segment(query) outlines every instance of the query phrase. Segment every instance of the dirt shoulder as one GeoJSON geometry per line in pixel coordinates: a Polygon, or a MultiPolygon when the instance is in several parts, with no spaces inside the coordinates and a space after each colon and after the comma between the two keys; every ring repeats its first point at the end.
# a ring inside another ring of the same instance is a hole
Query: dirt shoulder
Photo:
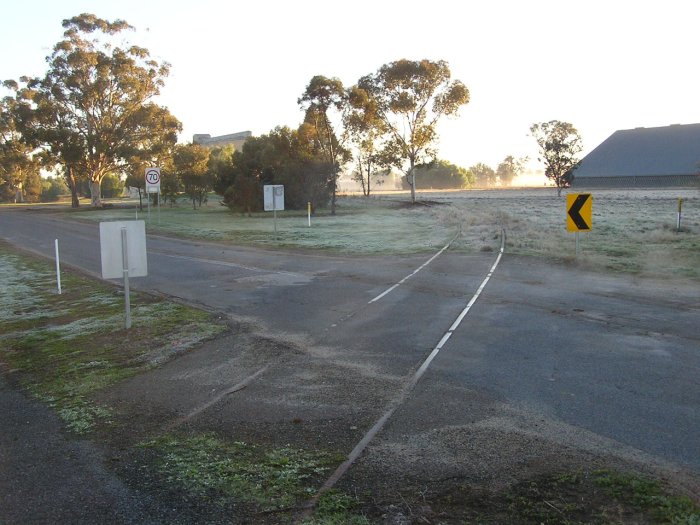
{"type": "MultiPolygon", "coordinates": [[[[372,424],[397,383],[390,378],[369,378],[367,374],[333,362],[329,355],[315,356],[240,328],[164,365],[97,392],[94,401],[113,408],[112,419],[83,438],[67,431],[53,411],[3,382],[0,397],[6,424],[2,433],[3,469],[1,517],[4,523],[54,522],[185,523],[292,523],[301,511],[304,498],[297,496],[281,505],[242,498],[227,487],[207,486],[194,476],[189,478],[181,470],[164,468],[164,457],[205,474],[211,466],[208,456],[216,452],[197,445],[197,436],[218,436],[218,444],[247,443],[265,450],[307,450],[342,458],[372,424]],[[248,384],[200,413],[192,413],[233,384],[239,384],[266,365],[257,382],[248,384]],[[143,445],[166,436],[176,436],[178,442],[143,445]],[[323,373],[327,389],[310,379],[323,373]]],[[[657,480],[663,489],[678,494],[699,494],[699,477],[592,436],[506,407],[491,404],[481,407],[488,416],[471,426],[435,428],[412,434],[397,434],[390,424],[335,488],[350,502],[341,516],[368,523],[558,523],[564,515],[574,523],[657,523],[652,512],[620,495],[638,479],[657,480]],[[615,475],[619,487],[609,493],[604,486],[615,475]]],[[[308,477],[308,487],[318,487],[338,458],[308,477]]]]}

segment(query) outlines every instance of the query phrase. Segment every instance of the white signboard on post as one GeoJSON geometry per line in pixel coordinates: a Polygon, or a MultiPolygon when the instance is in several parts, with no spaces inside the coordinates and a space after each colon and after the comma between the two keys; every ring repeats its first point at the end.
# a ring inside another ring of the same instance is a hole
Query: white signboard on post
{"type": "Polygon", "coordinates": [[[147,265],[146,244],[145,223],[142,219],[137,221],[119,221],[103,222],[99,223],[100,231],[100,240],[102,275],[104,279],[122,278],[124,274],[124,249],[126,247],[128,277],[140,277],[147,276],[147,265]],[[122,232],[124,228],[127,242],[124,248],[122,244],[122,232]]]}
{"type": "Polygon", "coordinates": [[[103,278],[107,279],[123,277],[124,283],[125,311],[125,328],[131,329],[130,290],[129,281],[130,277],[141,277],[147,275],[147,262],[145,222],[138,221],[124,221],[104,222],[100,223],[100,237],[102,272],[103,278]]]}
{"type": "Polygon", "coordinates": [[[161,173],[161,168],[152,167],[150,168],[146,168],[145,172],[146,190],[147,193],[160,193],[161,173]]]}
{"type": "Polygon", "coordinates": [[[284,210],[284,185],[264,185],[264,211],[280,211],[284,210]]]}

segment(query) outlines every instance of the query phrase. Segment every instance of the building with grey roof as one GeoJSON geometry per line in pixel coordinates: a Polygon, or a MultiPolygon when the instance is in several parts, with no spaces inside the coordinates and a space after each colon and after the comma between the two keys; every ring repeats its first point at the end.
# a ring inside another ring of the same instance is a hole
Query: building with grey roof
{"type": "Polygon", "coordinates": [[[582,159],[580,166],[573,173],[572,187],[657,187],[698,185],[700,181],[700,124],[683,125],[677,124],[671,126],[648,128],[639,128],[617,131],[582,159]]]}

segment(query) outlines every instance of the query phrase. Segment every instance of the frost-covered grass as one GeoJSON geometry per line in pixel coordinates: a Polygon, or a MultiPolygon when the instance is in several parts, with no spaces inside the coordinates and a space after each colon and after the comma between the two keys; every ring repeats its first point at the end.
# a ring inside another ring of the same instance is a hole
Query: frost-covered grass
{"type": "Polygon", "coordinates": [[[578,192],[593,194],[592,231],[579,233],[580,252],[577,259],[575,247],[575,234],[566,231],[566,197],[558,197],[553,190],[534,190],[467,192],[459,196],[451,195],[452,209],[446,212],[461,215],[457,220],[464,224],[462,240],[458,245],[468,250],[490,241],[494,249],[498,242],[498,230],[504,227],[507,233],[507,252],[567,261],[577,260],[578,264],[599,270],[611,270],[658,277],[672,277],[700,279],[700,192],[696,189],[678,189],[674,190],[595,190],[578,192]],[[678,198],[683,198],[681,231],[676,231],[678,198]]]}
{"type": "MultiPolygon", "coordinates": [[[[405,198],[380,199],[356,197],[343,197],[339,199],[336,215],[331,215],[329,209],[320,210],[312,216],[310,228],[306,211],[277,211],[277,234],[273,212],[263,212],[246,215],[233,213],[212,197],[207,205],[195,210],[183,202],[174,207],[162,206],[159,214],[156,209],[151,209],[150,220],[145,211],[137,217],[147,221],[147,232],[247,245],[317,249],[349,254],[366,254],[409,253],[432,250],[435,246],[441,246],[458,231],[458,225],[441,223],[434,207],[406,205],[405,198]]],[[[115,208],[93,212],[66,212],[69,216],[89,221],[121,220],[134,220],[137,216],[135,207],[115,208]]]]}
{"type": "MultiPolygon", "coordinates": [[[[700,190],[693,188],[646,190],[579,190],[593,195],[593,231],[580,233],[580,254],[575,256],[575,234],[566,231],[566,190],[560,198],[552,188],[533,189],[437,192],[418,192],[418,199],[423,203],[412,207],[407,193],[377,193],[369,198],[358,196],[340,196],[336,216],[322,209],[312,219],[309,228],[305,211],[278,212],[276,236],[272,212],[263,212],[246,216],[232,213],[212,197],[207,205],[195,211],[183,201],[175,207],[163,206],[159,214],[152,208],[150,220],[142,212],[138,218],[146,218],[148,232],[248,245],[312,249],[359,255],[412,253],[432,250],[462,232],[452,248],[468,252],[493,251],[499,248],[502,228],[507,231],[507,252],[563,261],[574,261],[590,269],[620,271],[644,275],[680,277],[700,280],[700,190]],[[676,231],[678,198],[684,198],[681,232],[676,231]]],[[[93,221],[135,219],[135,208],[116,208],[86,212],[67,212],[73,217],[93,221]]]]}
{"type": "Polygon", "coordinates": [[[211,432],[184,436],[169,434],[141,444],[141,447],[155,450],[157,469],[166,481],[192,497],[204,498],[223,503],[228,501],[255,505],[259,512],[285,511],[308,500],[314,493],[318,481],[345,458],[339,455],[316,451],[312,452],[294,448],[289,446],[272,450],[244,442],[232,442],[222,439],[211,432]]]}
{"type": "Polygon", "coordinates": [[[82,432],[90,430],[97,421],[109,419],[109,410],[90,402],[90,395],[99,389],[158,364],[223,331],[225,327],[216,323],[205,313],[140,294],[132,294],[132,329],[124,329],[123,297],[116,296],[113,288],[85,277],[63,272],[63,294],[57,295],[54,270],[48,263],[12,252],[7,246],[0,243],[0,274],[3,284],[0,294],[3,307],[0,311],[0,362],[27,390],[56,408],[57,412],[73,431],[82,432]]]}

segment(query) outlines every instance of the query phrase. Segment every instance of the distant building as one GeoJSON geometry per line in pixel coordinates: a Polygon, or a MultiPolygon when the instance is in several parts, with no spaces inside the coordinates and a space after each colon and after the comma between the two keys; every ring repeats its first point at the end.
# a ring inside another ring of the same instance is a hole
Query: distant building
{"type": "Polygon", "coordinates": [[[247,139],[253,136],[250,130],[236,133],[213,137],[208,134],[197,134],[193,135],[193,143],[209,147],[220,147],[229,145],[233,145],[236,150],[240,150],[247,139]]]}
{"type": "Polygon", "coordinates": [[[573,173],[573,187],[658,187],[695,185],[699,183],[700,163],[700,124],[683,125],[677,124],[671,126],[648,128],[639,128],[617,131],[582,159],[580,166],[573,173]]]}

